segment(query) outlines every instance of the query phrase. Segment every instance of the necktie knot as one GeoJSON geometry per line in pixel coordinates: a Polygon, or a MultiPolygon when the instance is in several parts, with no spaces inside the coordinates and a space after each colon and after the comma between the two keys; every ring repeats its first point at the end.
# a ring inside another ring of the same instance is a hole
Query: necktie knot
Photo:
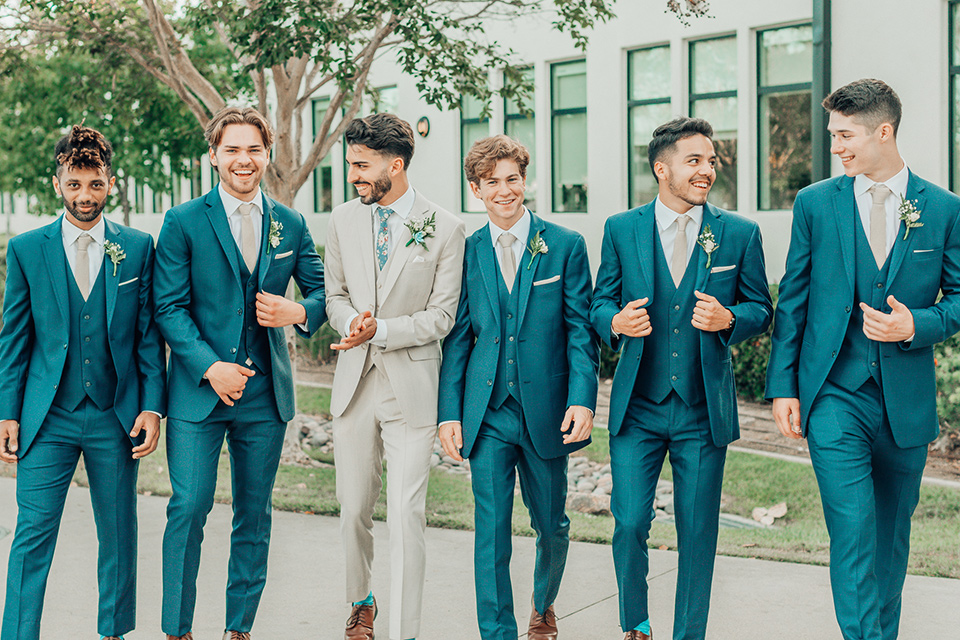
{"type": "Polygon", "coordinates": [[[82,251],[86,251],[89,245],[93,242],[93,238],[89,234],[83,233],[77,239],[78,249],[82,251]]]}
{"type": "Polygon", "coordinates": [[[892,193],[892,190],[883,183],[876,183],[867,190],[871,195],[873,204],[883,204],[888,196],[892,193]]]}
{"type": "Polygon", "coordinates": [[[690,216],[685,214],[681,214],[683,215],[678,216],[677,221],[679,231],[684,232],[686,227],[688,223],[692,220],[690,216]]]}
{"type": "Polygon", "coordinates": [[[236,210],[240,213],[241,217],[248,217],[251,215],[254,205],[251,203],[245,203],[238,206],[240,207],[236,210]]]}
{"type": "Polygon", "coordinates": [[[506,248],[511,248],[516,238],[513,234],[509,233],[503,233],[499,236],[498,241],[501,247],[506,248]]]}
{"type": "Polygon", "coordinates": [[[386,224],[387,219],[395,212],[391,209],[386,207],[378,207],[377,211],[380,223],[382,224],[386,224]]]}

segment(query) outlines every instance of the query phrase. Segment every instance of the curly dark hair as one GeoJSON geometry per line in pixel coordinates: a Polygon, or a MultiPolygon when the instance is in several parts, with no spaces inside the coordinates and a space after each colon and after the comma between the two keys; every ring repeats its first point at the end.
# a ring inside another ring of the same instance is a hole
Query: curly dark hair
{"type": "Polygon", "coordinates": [[[102,169],[109,176],[112,170],[112,147],[107,139],[97,130],[81,125],[73,125],[70,132],[64,136],[56,143],[54,153],[57,176],[66,165],[76,169],[102,169]]]}

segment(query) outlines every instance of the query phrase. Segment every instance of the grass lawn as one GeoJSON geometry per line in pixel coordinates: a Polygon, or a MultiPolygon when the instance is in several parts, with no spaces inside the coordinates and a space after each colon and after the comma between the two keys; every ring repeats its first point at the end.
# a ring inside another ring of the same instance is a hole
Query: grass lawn
{"type": "MultiPolygon", "coordinates": [[[[723,491],[725,512],[749,518],[753,508],[786,502],[789,513],[770,529],[720,529],[718,552],[725,555],[817,564],[827,564],[829,543],[812,466],[732,451],[727,456],[723,491]]],[[[909,572],[921,575],[960,578],[960,490],[924,486],[913,521],[909,572]]],[[[339,510],[335,494],[335,469],[329,468],[280,467],[274,491],[274,508],[324,515],[337,515],[339,510]]],[[[432,470],[427,497],[427,521],[429,526],[473,530],[473,498],[470,483],[465,477],[432,470]]],[[[162,437],[159,450],[140,464],[139,491],[154,495],[170,495],[162,437]]],[[[610,544],[614,528],[613,518],[570,513],[572,539],[610,544]]],[[[323,415],[329,410],[329,389],[298,387],[298,402],[302,411],[323,415]]],[[[673,525],[653,523],[649,544],[653,547],[676,549],[676,534],[673,525]]],[[[593,443],[579,453],[597,462],[608,462],[608,433],[595,429],[593,443]]],[[[226,502],[230,500],[229,456],[225,446],[221,458],[216,500],[226,502]]],[[[513,529],[517,535],[532,535],[527,511],[518,495],[514,504],[513,529]]],[[[375,519],[385,520],[385,505],[382,496],[376,507],[375,519]]],[[[0,464],[0,475],[13,475],[14,467],[0,464]]],[[[321,462],[332,462],[332,456],[313,453],[321,462]]],[[[672,478],[668,460],[660,477],[672,478]]],[[[85,475],[80,469],[75,480],[85,486],[85,475]]]]}

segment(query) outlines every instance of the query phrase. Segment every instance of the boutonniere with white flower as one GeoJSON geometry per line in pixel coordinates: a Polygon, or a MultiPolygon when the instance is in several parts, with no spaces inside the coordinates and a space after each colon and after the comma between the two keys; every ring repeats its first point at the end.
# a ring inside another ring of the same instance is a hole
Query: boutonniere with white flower
{"type": "Polygon", "coordinates": [[[436,212],[433,212],[430,216],[416,220],[411,220],[405,223],[406,228],[410,231],[411,237],[405,245],[409,247],[411,243],[424,248],[427,252],[429,249],[426,245],[426,239],[433,238],[436,230],[435,220],[436,212]]]}
{"type": "Polygon", "coordinates": [[[712,253],[717,250],[719,246],[711,229],[709,224],[706,224],[697,239],[697,243],[707,255],[706,269],[710,269],[712,258],[712,253]]]}
{"type": "Polygon", "coordinates": [[[906,240],[911,229],[924,226],[922,222],[919,222],[921,211],[915,207],[916,201],[912,202],[908,200],[901,194],[901,201],[898,208],[899,218],[905,224],[905,228],[904,240],[906,240]]]}
{"type": "Polygon", "coordinates": [[[544,240],[540,236],[540,232],[538,231],[529,243],[528,250],[531,254],[531,257],[527,267],[528,271],[530,269],[536,256],[540,254],[544,254],[548,253],[548,247],[544,240]]]}
{"type": "Polygon", "coordinates": [[[273,219],[272,215],[270,218],[270,227],[268,235],[266,253],[269,255],[271,248],[277,248],[283,238],[280,234],[283,228],[282,223],[273,219]]]}
{"type": "Polygon", "coordinates": [[[107,240],[104,244],[104,254],[109,257],[113,265],[113,276],[117,276],[117,269],[119,264],[126,256],[125,252],[119,244],[107,240]]]}

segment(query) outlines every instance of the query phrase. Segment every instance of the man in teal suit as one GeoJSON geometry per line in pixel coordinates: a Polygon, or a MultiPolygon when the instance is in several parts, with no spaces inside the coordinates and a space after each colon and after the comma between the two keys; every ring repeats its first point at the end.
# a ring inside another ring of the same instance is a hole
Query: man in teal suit
{"type": "Polygon", "coordinates": [[[597,393],[598,342],[588,322],[591,281],[585,242],[579,234],[536,217],[523,206],[528,151],[519,143],[501,134],[475,143],[465,159],[465,171],[473,194],[484,203],[490,221],[466,240],[462,287],[455,326],[444,342],[439,401],[440,440],[445,452],[455,459],[470,458],[475,505],[475,585],[480,633],[483,640],[504,640],[517,638],[510,573],[512,507],[517,470],[524,500],[538,538],[531,617],[527,635],[531,640],[548,640],[558,637],[553,604],[559,589],[569,542],[569,521],[565,514],[567,455],[589,444],[597,393]]]}
{"type": "Polygon", "coordinates": [[[649,162],[660,188],[656,201],[607,219],[590,319],[597,331],[621,355],[612,385],[609,424],[613,488],[610,505],[616,521],[613,548],[620,597],[620,623],[628,639],[651,639],[646,577],[649,565],[647,546],[656,489],[664,457],[669,452],[672,469],[679,556],[673,638],[680,640],[705,638],[717,537],[722,476],[727,445],[740,436],[730,346],[765,331],[771,321],[772,309],[758,225],[751,221],[705,202],[716,175],[712,127],[702,119],[679,118],[658,127],[648,148],[649,162]]]}
{"type": "Polygon", "coordinates": [[[173,493],[167,511],[168,520],[163,542],[163,597],[162,628],[169,638],[191,638],[203,526],[213,503],[220,452],[226,436],[231,460],[234,515],[227,583],[225,640],[248,640],[265,582],[271,525],[271,496],[287,423],[295,413],[291,366],[282,327],[293,324],[302,335],[313,334],[325,321],[323,268],[303,216],[263,195],[258,186],[269,160],[272,133],[268,122],[255,109],[230,107],[220,111],[208,124],[205,135],[210,148],[210,159],[220,176],[220,185],[204,196],[174,208],[166,214],[158,241],[155,291],[157,321],[171,348],[167,454],[173,493]],[[283,297],[292,276],[304,298],[299,304],[283,297]]]}
{"type": "Polygon", "coordinates": [[[928,445],[938,434],[933,346],[960,330],[960,198],[919,178],[907,168],[896,146],[902,106],[894,90],[879,80],[865,79],[843,86],[825,99],[833,152],[841,158],[845,175],[817,183],[799,192],[794,205],[791,242],[780,290],[766,390],[779,430],[789,438],[807,437],[831,540],[831,581],[837,618],[845,640],[892,640],[898,636],[901,599],[909,552],[910,519],[917,504],[928,445]]]}
{"type": "Polygon", "coordinates": [[[56,144],[54,188],[63,201],[65,213],[52,224],[14,237],[8,244],[6,285],[0,347],[0,460],[17,464],[18,527],[10,550],[1,640],[38,640],[44,595],[65,500],[80,454],[84,459],[99,542],[98,580],[100,589],[98,628],[102,638],[117,640],[135,627],[137,539],[136,487],[138,460],[157,448],[160,416],[166,409],[165,353],[162,339],[153,319],[152,288],[154,249],[150,235],[106,221],[101,215],[115,180],[111,172],[111,145],[97,130],[76,126],[56,144]]]}

